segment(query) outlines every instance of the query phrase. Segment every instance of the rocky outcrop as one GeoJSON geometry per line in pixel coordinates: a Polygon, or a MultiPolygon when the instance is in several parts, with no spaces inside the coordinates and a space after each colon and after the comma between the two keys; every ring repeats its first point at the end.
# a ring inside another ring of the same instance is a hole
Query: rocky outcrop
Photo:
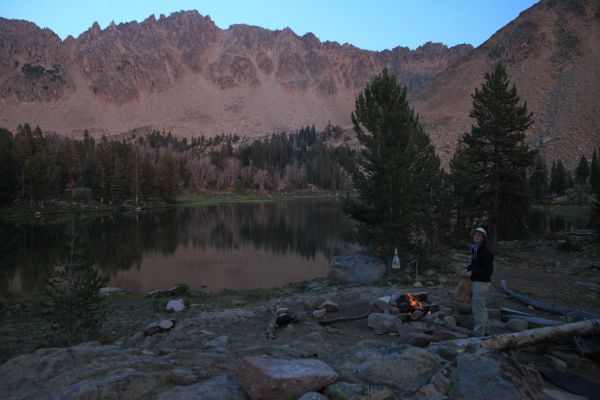
{"type": "Polygon", "coordinates": [[[332,42],[322,42],[311,33],[299,37],[289,28],[273,31],[254,26],[234,25],[225,30],[218,28],[210,18],[190,10],[156,18],[152,16],[141,22],[113,24],[103,29],[96,23],[78,37],[62,41],[52,32],[28,22],[0,19],[0,101],[6,105],[0,112],[0,123],[12,130],[27,116],[29,123],[68,135],[88,129],[93,134],[120,134],[140,127],[161,129],[166,128],[177,134],[194,135],[213,135],[225,131],[248,135],[262,135],[281,129],[296,129],[301,125],[315,124],[322,127],[329,122],[347,126],[354,97],[369,79],[386,67],[410,87],[417,87],[453,62],[457,62],[471,50],[471,46],[463,45],[450,48],[444,45],[428,43],[414,50],[401,47],[382,52],[368,51],[332,42]]]}

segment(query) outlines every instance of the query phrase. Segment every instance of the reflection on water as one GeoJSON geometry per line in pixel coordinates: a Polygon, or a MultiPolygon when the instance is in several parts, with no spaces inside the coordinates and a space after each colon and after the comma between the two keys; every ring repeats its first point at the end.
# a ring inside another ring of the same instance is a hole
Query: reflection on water
{"type": "MultiPolygon", "coordinates": [[[[111,285],[134,291],[144,291],[166,287],[181,281],[197,288],[207,286],[209,290],[271,287],[319,276],[326,276],[331,256],[351,252],[350,239],[354,225],[342,212],[337,202],[322,200],[301,200],[256,205],[225,205],[208,207],[156,210],[145,212],[85,218],[77,221],[81,242],[86,244],[98,268],[111,275],[111,285]]],[[[0,291],[31,293],[42,291],[47,268],[56,262],[66,228],[70,220],[54,220],[0,225],[0,291]]]]}
{"type": "Polygon", "coordinates": [[[589,221],[589,217],[577,216],[579,217],[568,217],[554,214],[551,211],[540,208],[533,208],[529,211],[528,222],[529,233],[534,236],[542,236],[560,232],[567,232],[576,229],[583,229],[588,227],[589,221]]]}

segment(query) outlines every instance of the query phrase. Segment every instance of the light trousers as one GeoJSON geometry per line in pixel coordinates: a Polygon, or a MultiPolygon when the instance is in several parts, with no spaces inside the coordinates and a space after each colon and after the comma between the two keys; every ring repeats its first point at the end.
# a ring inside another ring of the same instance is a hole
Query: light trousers
{"type": "Polygon", "coordinates": [[[471,303],[474,320],[474,326],[473,330],[476,335],[483,336],[490,333],[488,315],[486,304],[486,296],[491,284],[490,282],[486,282],[472,281],[472,298],[471,303]]]}

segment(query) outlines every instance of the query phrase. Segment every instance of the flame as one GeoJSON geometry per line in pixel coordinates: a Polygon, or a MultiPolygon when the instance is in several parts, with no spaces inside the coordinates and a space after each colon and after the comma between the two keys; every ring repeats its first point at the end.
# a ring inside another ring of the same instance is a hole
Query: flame
{"type": "Polygon", "coordinates": [[[413,296],[410,292],[406,294],[409,301],[410,305],[416,309],[420,309],[422,308],[422,304],[420,301],[419,302],[415,296],[413,296]]]}

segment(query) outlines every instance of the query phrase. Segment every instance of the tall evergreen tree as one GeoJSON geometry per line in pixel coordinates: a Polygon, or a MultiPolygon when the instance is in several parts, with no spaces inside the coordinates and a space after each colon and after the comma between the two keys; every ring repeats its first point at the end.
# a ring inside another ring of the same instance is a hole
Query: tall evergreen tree
{"type": "Polygon", "coordinates": [[[177,161],[170,155],[166,154],[160,158],[158,166],[158,182],[159,194],[162,200],[168,202],[175,202],[179,186],[180,180],[179,169],[177,161]]]}
{"type": "Polygon", "coordinates": [[[553,162],[551,173],[551,183],[550,185],[552,193],[558,196],[562,196],[565,194],[568,184],[568,173],[561,160],[553,162]]]}
{"type": "Polygon", "coordinates": [[[479,176],[480,187],[476,194],[476,199],[481,215],[485,217],[495,243],[499,236],[518,234],[522,233],[530,199],[530,194],[525,170],[533,163],[535,152],[530,150],[525,140],[525,131],[533,122],[533,114],[528,111],[526,103],[521,105],[515,84],[511,86],[505,69],[502,65],[497,65],[493,72],[484,74],[484,83],[481,88],[476,88],[473,98],[473,108],[470,115],[475,121],[470,133],[466,133],[463,138],[469,161],[479,176]]]}
{"type": "Polygon", "coordinates": [[[427,218],[444,219],[447,215],[441,215],[438,198],[441,178],[440,163],[434,149],[406,98],[406,88],[398,85],[395,77],[386,70],[375,77],[357,97],[352,118],[354,129],[362,148],[354,158],[350,158],[347,167],[359,195],[357,200],[348,200],[345,209],[359,224],[359,238],[362,243],[375,248],[378,253],[385,256],[391,255],[395,247],[407,250],[423,244],[424,240],[431,241],[430,235],[438,233],[431,232],[427,218]]]}
{"type": "Polygon", "coordinates": [[[548,172],[546,162],[542,156],[538,154],[533,165],[533,169],[530,174],[529,179],[529,183],[533,196],[536,201],[540,202],[544,201],[548,191],[548,172]]]}
{"type": "Polygon", "coordinates": [[[595,149],[592,155],[592,159],[590,169],[590,184],[592,188],[593,193],[597,187],[600,186],[600,161],[598,152],[595,149]]]}
{"type": "Polygon", "coordinates": [[[585,185],[589,176],[590,172],[590,170],[587,159],[584,154],[582,155],[578,164],[578,165],[575,170],[575,182],[579,185],[585,185]]]}
{"type": "Polygon", "coordinates": [[[17,173],[14,140],[11,132],[6,129],[0,127],[0,205],[8,204],[14,199],[17,185],[17,173]]]}
{"type": "Polygon", "coordinates": [[[474,221],[478,216],[478,207],[474,193],[476,193],[479,187],[479,176],[470,164],[468,156],[463,142],[460,140],[449,165],[450,170],[450,174],[449,178],[451,187],[452,205],[456,215],[454,232],[458,241],[463,235],[473,225],[474,221]]]}

